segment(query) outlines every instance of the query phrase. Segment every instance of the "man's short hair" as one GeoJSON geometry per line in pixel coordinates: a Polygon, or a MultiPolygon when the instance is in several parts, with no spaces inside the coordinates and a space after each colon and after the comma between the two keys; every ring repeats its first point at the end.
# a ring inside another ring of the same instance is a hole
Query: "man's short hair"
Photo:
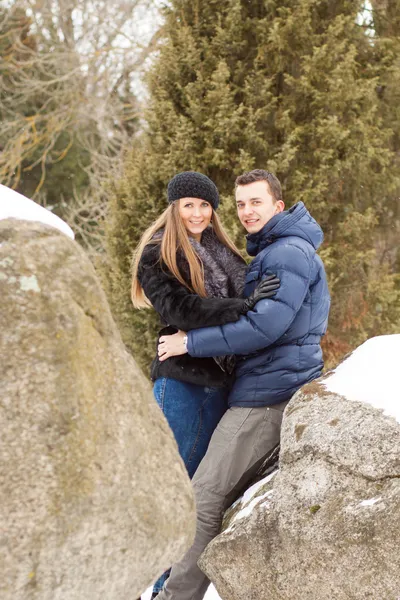
{"type": "Polygon", "coordinates": [[[239,185],[243,186],[258,181],[266,181],[268,184],[270,192],[273,197],[275,202],[282,199],[282,190],[280,182],[277,177],[273,174],[265,170],[261,169],[256,169],[245,173],[237,177],[235,183],[235,187],[236,189],[239,185]]]}

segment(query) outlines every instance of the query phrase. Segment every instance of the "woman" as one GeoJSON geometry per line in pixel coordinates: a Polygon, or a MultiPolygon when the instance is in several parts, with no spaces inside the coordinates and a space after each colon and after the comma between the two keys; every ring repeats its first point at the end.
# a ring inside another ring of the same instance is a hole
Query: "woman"
{"type": "MultiPolygon", "coordinates": [[[[160,335],[174,333],[179,329],[186,331],[196,328],[223,324],[237,320],[261,299],[272,296],[279,285],[279,280],[272,276],[262,282],[251,297],[244,300],[241,296],[244,285],[245,263],[223,229],[216,212],[219,202],[218,189],[209,178],[199,173],[190,171],[177,174],[168,184],[168,207],[154,224],[145,232],[135,253],[133,264],[132,300],[135,307],[153,306],[167,326],[161,330],[160,335]]],[[[187,354],[160,362],[156,353],[151,370],[155,398],[163,411],[175,436],[181,456],[191,478],[204,455],[213,431],[227,408],[226,403],[233,365],[231,357],[193,359],[187,354]]],[[[166,574],[154,585],[153,598],[161,590],[166,574]]]]}

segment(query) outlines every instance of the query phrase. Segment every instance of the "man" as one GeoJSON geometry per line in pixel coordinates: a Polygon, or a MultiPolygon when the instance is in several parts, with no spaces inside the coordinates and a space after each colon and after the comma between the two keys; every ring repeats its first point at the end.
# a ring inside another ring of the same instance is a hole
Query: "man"
{"type": "Polygon", "coordinates": [[[236,354],[238,358],[234,383],[229,396],[229,407],[213,434],[207,451],[193,479],[197,505],[197,529],[194,543],[181,561],[172,568],[171,575],[156,600],[202,600],[210,582],[197,565],[197,560],[209,542],[219,533],[223,514],[237,494],[256,472],[266,455],[279,441],[283,412],[291,396],[303,385],[321,374],[323,363],[320,341],[326,331],[330,302],[324,267],[316,252],[323,239],[322,230],[301,202],[285,212],[279,180],[271,173],[261,170],[255,170],[238,177],[236,181],[236,202],[239,219],[249,233],[247,237],[247,251],[254,259],[248,267],[244,292],[247,297],[263,277],[275,272],[280,280],[280,286],[274,298],[262,300],[252,310],[235,322],[221,326],[204,328],[161,338],[159,346],[160,361],[184,353],[199,357],[236,354]]]}

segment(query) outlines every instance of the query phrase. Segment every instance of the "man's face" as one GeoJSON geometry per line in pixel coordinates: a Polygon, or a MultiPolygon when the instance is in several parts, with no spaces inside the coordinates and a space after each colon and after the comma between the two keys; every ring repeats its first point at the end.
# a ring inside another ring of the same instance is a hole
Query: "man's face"
{"type": "Polygon", "coordinates": [[[270,192],[269,186],[266,181],[257,181],[246,185],[239,185],[236,190],[236,199],[238,215],[241,222],[245,228],[249,233],[258,233],[272,217],[284,210],[284,203],[282,200],[274,201],[274,198],[270,192]]]}

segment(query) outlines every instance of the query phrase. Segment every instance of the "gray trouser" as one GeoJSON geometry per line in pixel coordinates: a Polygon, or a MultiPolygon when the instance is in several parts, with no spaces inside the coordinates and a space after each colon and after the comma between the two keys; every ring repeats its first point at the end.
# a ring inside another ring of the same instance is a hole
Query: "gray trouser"
{"type": "Polygon", "coordinates": [[[181,561],[173,566],[170,576],[156,600],[202,600],[210,582],[196,564],[207,544],[220,532],[223,514],[237,494],[256,473],[267,453],[279,442],[282,417],[287,401],[270,407],[254,408],[232,407],[226,412],[219,423],[211,439],[207,452],[199,466],[192,481],[195,493],[197,508],[197,528],[194,542],[181,561]]]}

